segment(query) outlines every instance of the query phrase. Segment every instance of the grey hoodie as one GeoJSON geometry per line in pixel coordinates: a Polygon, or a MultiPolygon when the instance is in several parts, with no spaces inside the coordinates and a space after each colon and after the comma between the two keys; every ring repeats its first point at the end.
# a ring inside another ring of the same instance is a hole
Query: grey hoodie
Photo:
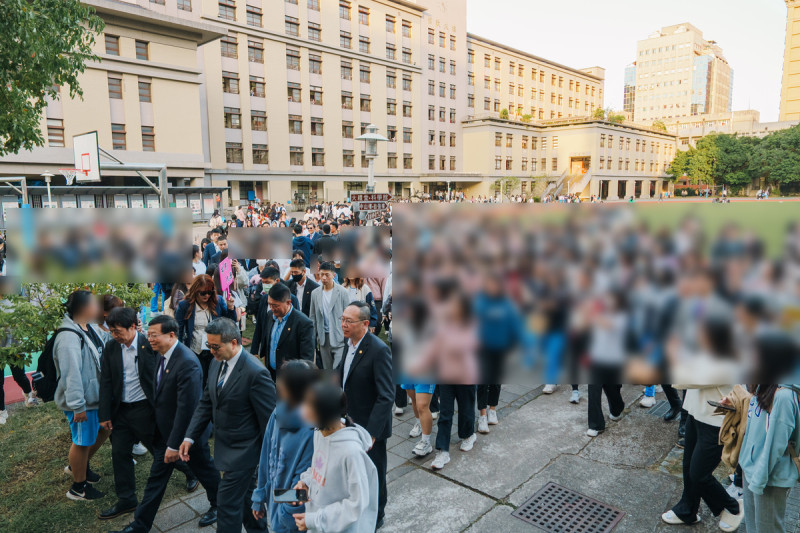
{"type": "MultiPolygon", "coordinates": [[[[54,401],[61,411],[72,411],[78,413],[99,408],[100,354],[91,341],[76,323],[66,314],[59,328],[68,328],[76,331],[84,338],[83,349],[79,337],[69,332],[61,333],[57,335],[53,348],[54,363],[59,380],[54,397],[54,401]]],[[[104,343],[111,339],[109,335],[92,324],[88,324],[104,343]]]]}
{"type": "Polygon", "coordinates": [[[371,435],[361,426],[346,427],[325,438],[320,431],[315,431],[313,439],[314,451],[311,467],[301,475],[301,479],[309,488],[309,501],[306,505],[306,524],[309,530],[330,533],[374,533],[377,519],[378,503],[378,481],[376,468],[366,453],[372,445],[371,435]]]}

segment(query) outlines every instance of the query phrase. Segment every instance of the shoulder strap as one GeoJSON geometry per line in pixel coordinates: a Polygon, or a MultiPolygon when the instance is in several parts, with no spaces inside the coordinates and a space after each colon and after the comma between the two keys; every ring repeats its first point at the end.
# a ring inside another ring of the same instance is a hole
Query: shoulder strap
{"type": "Polygon", "coordinates": [[[59,333],[64,332],[71,332],[78,336],[80,340],[81,348],[83,348],[85,340],[83,335],[79,332],[74,329],[64,327],[66,328],[60,328],[56,330],[53,336],[54,340],[59,333]]]}

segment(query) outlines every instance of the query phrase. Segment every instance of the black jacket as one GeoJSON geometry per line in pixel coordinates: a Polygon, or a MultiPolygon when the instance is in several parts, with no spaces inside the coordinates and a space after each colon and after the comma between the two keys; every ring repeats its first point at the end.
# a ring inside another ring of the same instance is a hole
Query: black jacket
{"type": "MultiPolygon", "coordinates": [[[[276,350],[276,370],[280,369],[284,361],[294,359],[303,359],[314,362],[315,350],[315,344],[314,327],[312,321],[292,304],[293,308],[281,333],[276,350]]],[[[272,313],[265,304],[260,307],[259,314],[256,319],[256,326],[251,347],[253,353],[264,359],[266,365],[269,366],[270,344],[272,329],[276,319],[272,313]]]]}
{"type": "Polygon", "coordinates": [[[337,246],[337,239],[331,235],[324,235],[314,241],[314,255],[323,255],[325,260],[328,261],[333,260],[334,252],[337,246]]]}
{"type": "MultiPolygon", "coordinates": [[[[349,376],[344,387],[347,399],[348,414],[354,422],[364,427],[375,440],[388,439],[392,433],[392,406],[394,401],[395,387],[393,380],[391,350],[381,339],[368,331],[362,340],[351,364],[349,376]]],[[[345,347],[341,363],[337,368],[341,384],[347,354],[349,347],[349,342],[345,347]]]]}
{"type": "Polygon", "coordinates": [[[156,387],[158,369],[159,354],[155,354],[156,366],[153,376],[155,420],[157,432],[165,443],[167,447],[178,450],[186,435],[188,427],[203,392],[202,371],[199,360],[195,354],[184,345],[178,342],[167,364],[160,386],[156,387]]]}
{"type": "MultiPolygon", "coordinates": [[[[101,360],[100,396],[99,415],[100,422],[113,421],[122,402],[124,381],[123,374],[122,347],[118,342],[111,340],[105,344],[101,360]]],[[[137,345],[137,359],[138,373],[141,386],[146,397],[152,406],[154,398],[154,373],[157,363],[157,358],[144,334],[139,332],[136,339],[137,345]]]]}
{"type": "MultiPolygon", "coordinates": [[[[306,280],[303,291],[303,301],[301,308],[302,313],[308,317],[310,316],[311,292],[315,289],[320,286],[319,284],[314,281],[306,274],[306,280]]],[[[290,279],[288,286],[293,296],[296,296],[297,287],[297,283],[290,279]]],[[[297,303],[293,302],[293,305],[298,305],[297,303]]]]}
{"type": "Polygon", "coordinates": [[[268,422],[276,404],[276,389],[267,369],[247,351],[243,350],[237,362],[226,378],[223,388],[218,391],[217,385],[222,363],[213,358],[210,365],[208,381],[186,434],[187,438],[198,441],[210,422],[214,423],[215,435],[214,460],[218,468],[223,471],[244,470],[258,465],[262,443],[268,422]]]}

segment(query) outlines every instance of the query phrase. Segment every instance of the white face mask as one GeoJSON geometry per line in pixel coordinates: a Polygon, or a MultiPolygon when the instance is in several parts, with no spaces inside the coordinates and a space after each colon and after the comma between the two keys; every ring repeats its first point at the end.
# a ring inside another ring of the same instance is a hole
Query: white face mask
{"type": "Polygon", "coordinates": [[[264,292],[268,292],[271,288],[274,285],[272,284],[262,283],[262,291],[264,292]]]}

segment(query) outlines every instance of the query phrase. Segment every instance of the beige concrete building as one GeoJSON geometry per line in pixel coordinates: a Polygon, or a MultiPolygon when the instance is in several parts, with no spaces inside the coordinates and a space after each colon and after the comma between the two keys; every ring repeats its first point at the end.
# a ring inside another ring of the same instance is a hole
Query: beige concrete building
{"type": "Polygon", "coordinates": [[[637,43],[637,54],[635,63],[626,68],[625,93],[626,101],[625,110],[633,113],[633,120],[639,123],[649,123],[658,120],[731,111],[733,72],[716,42],[704,39],[702,32],[688,22],[664,27],[637,43]]]}
{"type": "Polygon", "coordinates": [[[664,121],[666,127],[669,132],[677,135],[678,149],[687,150],[690,146],[694,147],[699,139],[711,133],[730,134],[749,137],[763,137],[771,133],[800,124],[800,120],[770,122],[760,123],[760,113],[756,110],[743,110],[723,113],[668,119],[664,121]]]}
{"type": "Polygon", "coordinates": [[[465,164],[485,176],[494,178],[464,192],[469,195],[490,195],[490,185],[495,180],[507,177],[521,178],[519,194],[534,196],[576,194],[588,199],[593,196],[612,200],[631,197],[642,198],[656,197],[667,188],[665,170],[675,155],[675,135],[634,124],[615,124],[585,117],[550,121],[540,124],[484,117],[478,117],[464,121],[465,164]]]}
{"type": "Polygon", "coordinates": [[[800,120],[800,0],[785,0],[788,8],[787,16],[783,73],[779,121],[785,121],[800,120]]]}

